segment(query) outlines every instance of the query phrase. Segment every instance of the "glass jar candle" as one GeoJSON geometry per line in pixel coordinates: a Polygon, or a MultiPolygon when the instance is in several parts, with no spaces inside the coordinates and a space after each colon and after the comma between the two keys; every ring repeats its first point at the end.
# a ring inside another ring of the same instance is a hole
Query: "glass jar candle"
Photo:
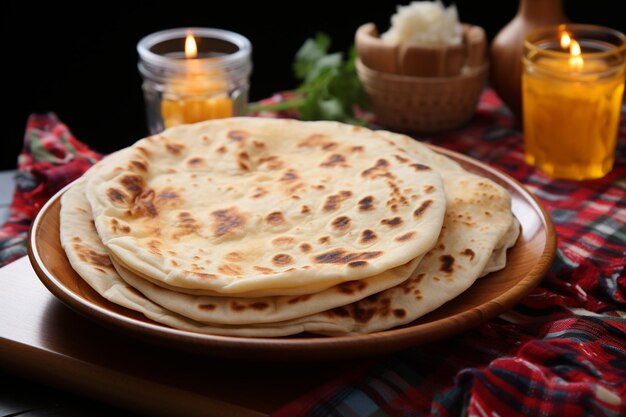
{"type": "Polygon", "coordinates": [[[175,125],[198,122],[204,120],[227,117],[245,114],[248,101],[249,79],[252,70],[251,55],[252,47],[248,39],[239,34],[225,30],[210,28],[176,28],[153,33],[141,39],[137,45],[139,57],[138,69],[143,79],[143,88],[148,128],[152,135],[175,125]]]}
{"type": "Polygon", "coordinates": [[[579,180],[599,178],[611,171],[614,162],[618,129],[624,89],[626,58],[626,37],[621,33],[612,29],[593,25],[565,24],[539,29],[529,33],[524,43],[522,86],[525,160],[555,178],[579,180]]]}

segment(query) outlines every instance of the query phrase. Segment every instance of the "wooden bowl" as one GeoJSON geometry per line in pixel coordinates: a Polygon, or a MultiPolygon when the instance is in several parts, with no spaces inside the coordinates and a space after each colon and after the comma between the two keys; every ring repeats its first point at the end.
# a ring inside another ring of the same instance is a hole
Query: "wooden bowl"
{"type": "Polygon", "coordinates": [[[484,31],[481,27],[467,24],[463,24],[463,43],[459,45],[436,46],[411,43],[396,45],[385,42],[380,38],[375,23],[366,23],[358,28],[355,35],[355,44],[358,56],[364,65],[376,71],[401,75],[424,77],[446,77],[460,75],[466,68],[481,67],[486,59],[486,36],[484,31]]]}

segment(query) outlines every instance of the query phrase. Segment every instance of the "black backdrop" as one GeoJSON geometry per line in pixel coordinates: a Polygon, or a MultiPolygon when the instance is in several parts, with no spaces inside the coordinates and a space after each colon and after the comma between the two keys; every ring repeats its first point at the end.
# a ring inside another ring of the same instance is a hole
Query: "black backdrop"
{"type": "MultiPolygon", "coordinates": [[[[352,43],[355,29],[363,23],[373,20],[381,30],[385,30],[398,2],[392,1],[335,1],[245,2],[228,0],[195,2],[197,1],[168,1],[100,2],[76,2],[72,5],[50,2],[39,5],[24,1],[1,2],[0,9],[3,79],[1,91],[2,103],[1,123],[2,150],[0,158],[0,169],[13,169],[21,146],[26,120],[30,113],[53,111],[66,123],[78,138],[101,152],[108,152],[130,144],[147,133],[137,63],[136,43],[142,37],[155,31],[176,27],[199,26],[223,28],[243,34],[252,41],[254,70],[251,80],[251,100],[258,100],[276,91],[294,88],[296,83],[291,70],[293,55],[304,40],[319,31],[327,32],[333,40],[332,50],[345,51],[352,43]]],[[[461,21],[484,26],[490,40],[513,17],[517,9],[517,1],[456,0],[461,21]]],[[[620,2],[612,0],[564,0],[565,12],[571,21],[600,24],[626,32],[626,16],[617,10],[620,2]]]]}

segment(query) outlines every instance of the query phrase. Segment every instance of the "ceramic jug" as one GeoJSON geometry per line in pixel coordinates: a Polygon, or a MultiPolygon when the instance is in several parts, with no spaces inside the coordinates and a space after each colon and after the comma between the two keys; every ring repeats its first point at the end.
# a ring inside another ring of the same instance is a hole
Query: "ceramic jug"
{"type": "Polygon", "coordinates": [[[522,123],[521,84],[523,42],[527,33],[536,28],[546,25],[564,23],[567,19],[564,13],[562,0],[520,0],[517,13],[511,21],[499,31],[493,39],[490,49],[490,61],[491,65],[490,76],[491,83],[495,91],[514,114],[516,126],[521,127],[522,123]]]}

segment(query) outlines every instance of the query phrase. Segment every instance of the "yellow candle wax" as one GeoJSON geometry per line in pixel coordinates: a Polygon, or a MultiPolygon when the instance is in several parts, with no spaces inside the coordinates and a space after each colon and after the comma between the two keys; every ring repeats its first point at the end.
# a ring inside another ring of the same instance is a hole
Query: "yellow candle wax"
{"type": "Polygon", "coordinates": [[[555,178],[582,180],[603,177],[612,169],[621,109],[621,102],[624,89],[624,65],[616,66],[603,55],[592,56],[581,53],[578,43],[572,40],[575,53],[559,55],[552,50],[541,57],[542,51],[532,50],[524,58],[525,65],[522,78],[525,160],[555,178]]]}
{"type": "Polygon", "coordinates": [[[161,104],[161,114],[165,128],[181,124],[197,122],[210,119],[229,117],[233,116],[233,104],[228,93],[228,84],[222,71],[216,70],[203,70],[197,59],[197,48],[194,37],[188,32],[185,44],[185,51],[187,70],[184,77],[172,80],[165,88],[161,104]]]}
{"type": "Polygon", "coordinates": [[[536,74],[524,74],[523,83],[525,155],[527,162],[537,166],[545,172],[555,177],[577,179],[602,177],[612,169],[624,83],[623,76],[600,80],[562,80],[536,74]]]}
{"type": "Polygon", "coordinates": [[[227,83],[215,74],[200,74],[172,82],[166,87],[161,104],[161,112],[165,128],[180,124],[197,122],[210,119],[229,117],[233,116],[233,104],[228,94],[227,83]]]}

